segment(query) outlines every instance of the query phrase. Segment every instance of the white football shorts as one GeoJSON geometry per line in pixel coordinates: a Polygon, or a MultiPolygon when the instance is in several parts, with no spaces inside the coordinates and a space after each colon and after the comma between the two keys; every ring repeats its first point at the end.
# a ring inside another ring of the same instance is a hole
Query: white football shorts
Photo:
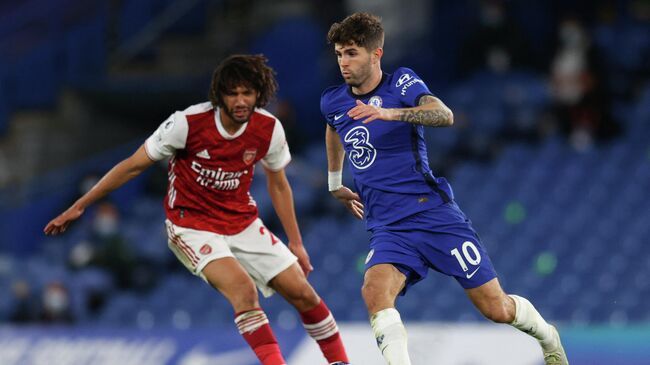
{"type": "Polygon", "coordinates": [[[261,293],[266,297],[273,295],[274,291],[267,285],[271,280],[298,260],[283,242],[266,229],[262,221],[258,218],[241,232],[235,235],[221,235],[216,233],[191,229],[178,226],[167,220],[168,246],[189,271],[207,281],[202,271],[209,262],[226,257],[234,257],[248,273],[254,281],[261,293]]]}

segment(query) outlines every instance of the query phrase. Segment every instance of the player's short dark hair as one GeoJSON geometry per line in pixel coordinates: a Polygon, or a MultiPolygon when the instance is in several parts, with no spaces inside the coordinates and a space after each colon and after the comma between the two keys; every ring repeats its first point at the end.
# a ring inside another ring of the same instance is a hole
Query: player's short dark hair
{"type": "Polygon", "coordinates": [[[274,97],[278,87],[275,77],[275,72],[267,63],[267,58],[260,54],[257,55],[234,55],[230,56],[221,62],[214,71],[209,92],[209,99],[214,106],[224,107],[223,95],[241,86],[253,89],[259,93],[255,107],[264,107],[274,97]]]}
{"type": "Polygon", "coordinates": [[[331,26],[327,36],[328,43],[348,45],[353,43],[360,47],[362,47],[369,51],[383,47],[384,35],[384,30],[379,17],[368,13],[354,13],[339,23],[335,23],[331,26]]]}

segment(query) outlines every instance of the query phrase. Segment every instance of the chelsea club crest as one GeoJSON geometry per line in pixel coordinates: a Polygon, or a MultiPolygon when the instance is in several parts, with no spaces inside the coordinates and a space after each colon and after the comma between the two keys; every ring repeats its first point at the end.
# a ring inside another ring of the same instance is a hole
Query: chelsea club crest
{"type": "Polygon", "coordinates": [[[369,99],[368,104],[373,106],[380,107],[382,106],[382,98],[379,96],[374,96],[369,99]]]}

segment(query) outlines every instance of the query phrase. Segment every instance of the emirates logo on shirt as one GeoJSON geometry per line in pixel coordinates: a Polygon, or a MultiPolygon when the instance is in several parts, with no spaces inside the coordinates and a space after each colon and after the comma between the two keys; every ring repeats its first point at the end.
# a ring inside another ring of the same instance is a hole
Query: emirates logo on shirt
{"type": "Polygon", "coordinates": [[[197,173],[196,180],[197,183],[202,186],[218,190],[233,190],[238,189],[241,183],[240,178],[244,175],[248,174],[248,170],[236,171],[237,172],[225,171],[221,168],[216,169],[216,170],[204,167],[198,161],[192,161],[191,169],[197,173]]]}
{"type": "Polygon", "coordinates": [[[243,160],[246,165],[250,165],[255,159],[257,151],[257,149],[255,148],[249,148],[251,149],[246,149],[243,154],[243,160]]]}

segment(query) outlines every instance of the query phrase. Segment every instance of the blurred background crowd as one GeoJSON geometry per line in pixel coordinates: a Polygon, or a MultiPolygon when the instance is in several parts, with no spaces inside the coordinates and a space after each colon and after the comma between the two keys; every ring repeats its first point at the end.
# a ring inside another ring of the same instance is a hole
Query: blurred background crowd
{"type": "MultiPolygon", "coordinates": [[[[325,123],[319,112],[319,96],[324,87],[341,82],[333,51],[324,38],[330,24],[357,10],[381,14],[387,34],[383,67],[387,73],[399,66],[411,67],[456,114],[453,128],[427,130],[430,163],[436,174],[449,178],[459,202],[478,230],[507,291],[529,297],[549,320],[573,324],[624,325],[650,321],[650,244],[650,203],[650,0],[546,1],[483,0],[273,1],[249,0],[25,0],[0,3],[0,231],[0,322],[122,325],[148,329],[166,325],[181,329],[233,321],[227,302],[181,266],[167,249],[162,202],[166,187],[166,166],[162,163],[88,211],[63,237],[44,238],[42,226],[86,190],[116,162],[132,153],[172,112],[206,100],[211,72],[219,60],[232,53],[264,53],[277,72],[280,88],[278,97],[269,108],[284,124],[294,160],[288,168],[304,240],[315,268],[310,280],[327,301],[339,321],[366,320],[367,316],[359,291],[368,242],[363,223],[354,220],[326,191],[325,123]]],[[[481,318],[452,279],[433,274],[399,304],[406,320],[475,321],[481,318]]],[[[266,193],[262,169],[257,169],[253,189],[263,219],[278,236],[283,236],[266,193]]],[[[289,329],[301,324],[287,305],[276,298],[262,303],[278,325],[289,329]]]]}

